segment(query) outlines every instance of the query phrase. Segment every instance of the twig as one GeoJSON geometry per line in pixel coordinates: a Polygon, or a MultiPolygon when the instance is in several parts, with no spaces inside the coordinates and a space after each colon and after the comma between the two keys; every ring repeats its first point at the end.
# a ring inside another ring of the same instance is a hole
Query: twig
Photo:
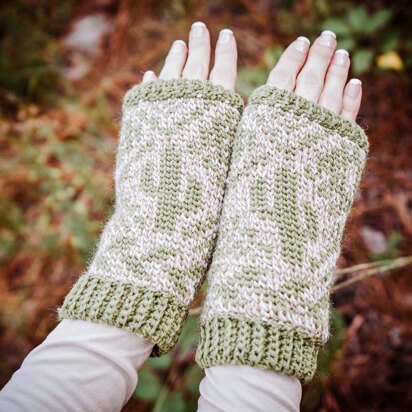
{"type": "Polygon", "coordinates": [[[412,263],[412,256],[407,256],[409,257],[404,257],[395,259],[386,263],[389,261],[383,261],[387,264],[383,264],[377,267],[366,270],[355,276],[339,284],[332,287],[332,293],[347,286],[354,283],[376,274],[383,274],[391,270],[402,267],[406,266],[412,263]]]}
{"type": "Polygon", "coordinates": [[[338,278],[345,274],[356,272],[374,267],[377,267],[383,265],[388,260],[381,260],[379,261],[371,262],[358,264],[344,268],[340,268],[335,270],[334,273],[335,277],[338,278]]]}

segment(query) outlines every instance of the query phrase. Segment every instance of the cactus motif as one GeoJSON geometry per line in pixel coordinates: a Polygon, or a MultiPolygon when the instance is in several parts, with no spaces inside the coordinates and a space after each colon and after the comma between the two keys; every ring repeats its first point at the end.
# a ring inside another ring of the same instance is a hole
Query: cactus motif
{"type": "MultiPolygon", "coordinates": [[[[251,205],[252,211],[258,214],[261,219],[268,219],[275,222],[278,228],[281,246],[281,253],[290,264],[302,267],[305,249],[310,242],[315,242],[318,237],[318,226],[317,221],[318,217],[315,211],[309,202],[301,203],[298,198],[298,194],[300,182],[300,177],[289,165],[293,162],[296,157],[296,149],[285,148],[284,153],[275,156],[282,156],[285,160],[284,164],[275,171],[273,175],[273,182],[260,178],[256,180],[250,191],[251,205]]],[[[309,177],[306,172],[304,177],[309,177]]]]}
{"type": "Polygon", "coordinates": [[[145,164],[140,180],[140,187],[147,195],[156,198],[156,202],[154,206],[156,210],[155,228],[162,232],[172,233],[180,216],[188,216],[196,212],[200,208],[202,201],[202,192],[200,183],[195,178],[189,177],[186,191],[183,202],[179,198],[182,189],[183,177],[181,153],[174,148],[169,146],[160,155],[160,163],[158,184],[156,185],[154,162],[150,161],[145,164]]]}
{"type": "Polygon", "coordinates": [[[288,262],[294,265],[302,266],[302,260],[304,249],[309,242],[317,237],[316,213],[307,202],[303,207],[303,214],[299,214],[298,200],[297,193],[298,187],[297,176],[292,173],[288,168],[283,167],[276,172],[274,188],[271,194],[272,199],[268,199],[268,183],[263,179],[258,179],[251,189],[251,196],[252,210],[259,215],[260,219],[268,219],[276,222],[279,232],[282,254],[288,262]]]}

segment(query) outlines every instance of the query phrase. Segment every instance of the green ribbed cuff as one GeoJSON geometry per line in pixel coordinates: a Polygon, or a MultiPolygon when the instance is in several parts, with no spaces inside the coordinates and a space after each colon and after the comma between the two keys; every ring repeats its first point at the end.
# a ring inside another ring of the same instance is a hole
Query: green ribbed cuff
{"type": "Polygon", "coordinates": [[[131,107],[135,105],[140,101],[144,101],[155,102],[173,99],[184,99],[197,98],[212,102],[225,102],[242,112],[244,104],[243,100],[241,96],[219,85],[214,85],[211,81],[206,81],[183,79],[177,79],[175,80],[157,80],[135,86],[128,91],[124,98],[123,107],[131,107]]]}
{"type": "Polygon", "coordinates": [[[296,377],[301,380],[308,381],[312,378],[316,370],[318,353],[321,343],[315,339],[310,337],[287,326],[281,325],[275,322],[267,322],[243,318],[227,317],[218,317],[203,322],[200,329],[200,340],[196,355],[196,362],[203,368],[219,365],[244,365],[263,368],[296,377]]]}
{"type": "Polygon", "coordinates": [[[84,275],[78,281],[67,296],[59,312],[59,319],[79,319],[115,327],[129,331],[155,344],[151,356],[160,356],[172,349],[178,339],[179,335],[188,312],[187,307],[172,297],[158,291],[150,290],[140,287],[131,282],[127,282],[106,278],[84,275]]]}
{"type": "Polygon", "coordinates": [[[336,132],[342,136],[346,137],[358,145],[363,150],[367,153],[369,147],[367,137],[363,129],[354,122],[342,118],[331,111],[316,104],[292,92],[270,86],[261,86],[249,97],[249,104],[254,105],[265,104],[271,106],[277,106],[286,111],[291,110],[297,115],[304,115],[309,119],[319,124],[326,129],[336,132]]]}

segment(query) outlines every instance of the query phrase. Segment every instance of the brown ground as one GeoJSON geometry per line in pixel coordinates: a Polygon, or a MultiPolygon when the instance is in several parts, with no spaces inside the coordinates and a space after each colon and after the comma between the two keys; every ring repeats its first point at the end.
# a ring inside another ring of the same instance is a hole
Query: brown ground
{"type": "MultiPolygon", "coordinates": [[[[338,312],[343,318],[347,328],[342,347],[332,363],[330,376],[318,379],[307,391],[303,407],[307,411],[406,411],[412,408],[411,378],[412,374],[412,265],[394,271],[373,276],[338,291],[332,296],[338,312]]],[[[364,228],[368,227],[393,240],[393,248],[389,241],[385,252],[388,258],[412,255],[412,90],[405,74],[375,73],[362,77],[365,94],[360,116],[361,122],[367,129],[371,147],[369,158],[358,198],[348,223],[340,266],[346,267],[371,260],[371,244],[365,241],[364,228]]],[[[114,2],[101,0],[79,7],[76,13],[82,15],[101,10],[114,20],[114,34],[102,46],[102,53],[95,63],[91,73],[75,85],[78,90],[87,90],[92,95],[96,89],[104,87],[110,101],[113,117],[117,116],[122,95],[131,84],[140,78],[142,71],[150,68],[158,69],[171,41],[176,38],[184,38],[191,22],[200,19],[209,24],[214,40],[219,29],[228,26],[233,29],[238,39],[241,66],[252,66],[260,63],[265,49],[270,45],[279,41],[284,44],[293,39],[279,33],[267,2],[229,1],[226,8],[201,6],[189,8],[183,17],[159,17],[152,1],[143,1],[131,8],[129,1],[114,2]]],[[[3,317],[10,317],[10,323],[3,322],[0,340],[2,355],[2,382],[6,381],[31,349],[40,342],[55,323],[54,313],[51,309],[59,304],[73,280],[70,273],[80,273],[83,264],[64,256],[58,260],[30,254],[21,254],[3,264],[3,275],[0,280],[3,317]],[[23,308],[17,296],[28,285],[30,299],[23,308]],[[24,312],[23,316],[15,317],[16,312],[24,312]]],[[[22,175],[14,175],[1,185],[8,197],[15,200],[24,199],[25,185],[29,184],[23,170],[22,175]]],[[[298,1],[295,8],[303,16],[310,14],[309,2],[298,1]]],[[[133,398],[124,410],[150,410],[133,398]]],[[[98,166],[110,181],[111,165],[103,162],[98,166]]],[[[61,129],[72,125],[73,119],[59,119],[61,129]]],[[[79,123],[88,119],[76,118],[79,123]]],[[[111,128],[113,137],[117,130],[111,128]]]]}

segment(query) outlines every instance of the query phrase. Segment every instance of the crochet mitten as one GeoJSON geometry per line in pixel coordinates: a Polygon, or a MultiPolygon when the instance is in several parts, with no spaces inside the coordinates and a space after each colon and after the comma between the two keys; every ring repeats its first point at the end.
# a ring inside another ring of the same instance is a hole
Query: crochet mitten
{"type": "Polygon", "coordinates": [[[235,143],[222,214],[219,235],[208,278],[209,285],[201,318],[201,332],[197,360],[201,367],[223,364],[249,365],[269,369],[308,381],[315,372],[318,349],[328,338],[329,308],[329,291],[332,280],[332,272],[340,251],[340,243],[345,222],[363,169],[368,147],[366,136],[360,127],[290,92],[265,86],[258,89],[251,97],[240,123],[235,143]]]}
{"type": "Polygon", "coordinates": [[[81,319],[113,326],[133,332],[155,344],[152,355],[159,355],[171,349],[175,343],[187,314],[189,305],[202,281],[209,262],[216,235],[233,140],[243,103],[240,97],[221,87],[211,83],[192,80],[159,81],[133,87],[125,96],[119,146],[117,152],[115,177],[116,193],[114,213],[104,229],[95,255],[87,271],[78,281],[68,295],[59,311],[60,318],[81,319]]]}

